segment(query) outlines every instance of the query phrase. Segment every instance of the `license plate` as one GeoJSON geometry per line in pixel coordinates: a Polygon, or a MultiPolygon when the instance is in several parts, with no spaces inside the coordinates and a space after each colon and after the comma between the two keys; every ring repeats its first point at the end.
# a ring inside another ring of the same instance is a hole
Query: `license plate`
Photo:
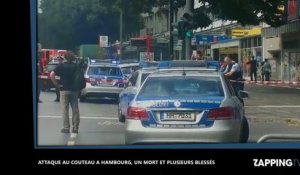
{"type": "Polygon", "coordinates": [[[195,113],[185,112],[180,113],[176,112],[177,113],[170,112],[166,112],[168,113],[163,113],[163,116],[161,118],[162,121],[195,121],[195,113]]]}
{"type": "Polygon", "coordinates": [[[96,85],[97,83],[97,86],[113,86],[113,82],[112,81],[100,80],[102,81],[97,81],[96,85]]]}

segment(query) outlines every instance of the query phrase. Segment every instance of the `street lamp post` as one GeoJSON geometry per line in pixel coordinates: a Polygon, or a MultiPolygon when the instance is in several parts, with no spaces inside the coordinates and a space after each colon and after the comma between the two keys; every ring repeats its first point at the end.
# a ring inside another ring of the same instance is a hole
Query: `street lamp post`
{"type": "MultiPolygon", "coordinates": [[[[185,59],[190,59],[191,57],[191,37],[189,37],[185,36],[185,59]]],[[[193,7],[194,9],[194,0],[186,0],[186,13],[187,13],[191,14],[192,12],[193,7]]]]}
{"type": "Polygon", "coordinates": [[[123,36],[123,7],[124,6],[120,7],[120,45],[119,58],[121,61],[122,57],[122,50],[123,36]]]}
{"type": "Polygon", "coordinates": [[[173,36],[172,31],[173,33],[173,26],[174,10],[174,2],[173,0],[169,0],[169,8],[170,6],[169,13],[169,26],[170,30],[169,41],[169,54],[172,55],[173,55],[173,50],[174,46],[173,48],[174,43],[173,36]]]}

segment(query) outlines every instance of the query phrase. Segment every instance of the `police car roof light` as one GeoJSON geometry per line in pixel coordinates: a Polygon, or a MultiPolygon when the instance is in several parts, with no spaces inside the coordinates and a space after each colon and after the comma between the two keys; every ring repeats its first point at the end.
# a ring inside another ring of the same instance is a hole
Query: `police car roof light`
{"type": "Polygon", "coordinates": [[[168,68],[163,69],[159,69],[158,72],[162,72],[175,71],[182,71],[182,70],[186,72],[187,71],[198,71],[213,72],[219,72],[215,69],[201,68],[193,68],[185,67],[184,70],[181,68],[172,68],[168,69],[168,68]]]}

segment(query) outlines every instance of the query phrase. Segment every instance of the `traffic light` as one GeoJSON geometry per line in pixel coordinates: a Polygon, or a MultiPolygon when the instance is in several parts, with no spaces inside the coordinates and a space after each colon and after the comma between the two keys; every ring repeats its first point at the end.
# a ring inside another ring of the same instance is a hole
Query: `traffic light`
{"type": "Polygon", "coordinates": [[[182,40],[185,38],[185,32],[186,34],[185,28],[185,24],[186,26],[185,21],[181,21],[183,20],[179,21],[178,22],[178,26],[177,24],[178,28],[177,26],[178,32],[178,38],[182,40]]]}
{"type": "Polygon", "coordinates": [[[193,24],[193,17],[192,15],[188,13],[184,13],[183,17],[184,25],[183,24],[184,28],[184,37],[191,38],[192,38],[193,32],[192,34],[193,24]]]}
{"type": "Polygon", "coordinates": [[[182,17],[182,19],[177,22],[177,24],[172,25],[176,28],[177,28],[178,33],[173,33],[174,35],[178,35],[178,37],[180,40],[184,40],[187,37],[191,38],[193,35],[193,34],[191,30],[193,29],[193,19],[191,15],[187,13],[185,13],[182,17]]]}
{"type": "Polygon", "coordinates": [[[187,31],[185,34],[186,37],[191,38],[192,38],[193,34],[192,31],[187,31]]]}
{"type": "Polygon", "coordinates": [[[284,24],[287,22],[288,18],[288,1],[285,1],[285,2],[277,6],[277,11],[276,15],[279,17],[279,21],[284,24]]]}

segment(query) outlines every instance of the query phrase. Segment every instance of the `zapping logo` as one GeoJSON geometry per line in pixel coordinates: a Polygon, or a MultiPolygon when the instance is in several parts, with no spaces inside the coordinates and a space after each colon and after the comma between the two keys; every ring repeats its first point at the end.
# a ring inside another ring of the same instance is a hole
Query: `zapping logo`
{"type": "Polygon", "coordinates": [[[255,167],[300,167],[300,160],[298,159],[253,159],[254,168],[255,167]]]}

